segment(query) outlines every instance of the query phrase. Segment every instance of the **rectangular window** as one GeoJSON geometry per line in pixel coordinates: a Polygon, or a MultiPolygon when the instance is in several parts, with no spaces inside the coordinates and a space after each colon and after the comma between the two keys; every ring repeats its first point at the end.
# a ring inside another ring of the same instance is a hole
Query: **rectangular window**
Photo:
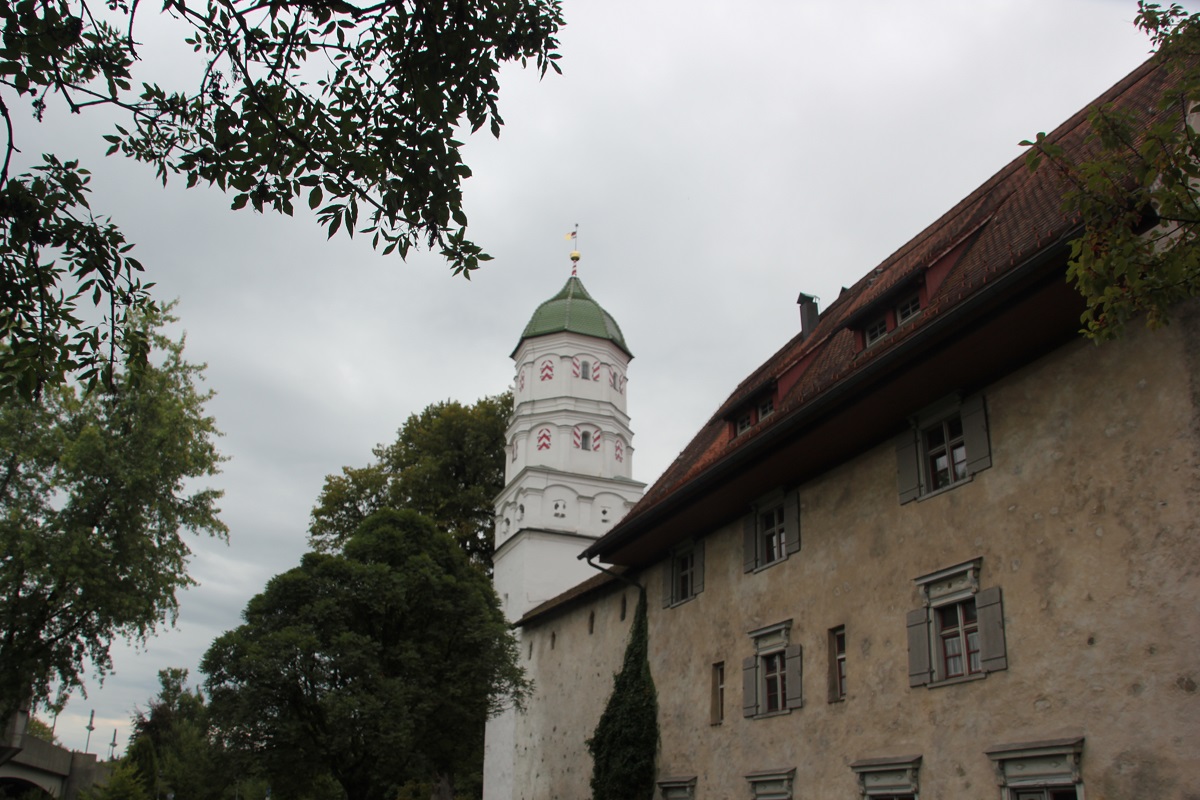
{"type": "Polygon", "coordinates": [[[786,494],[777,492],[760,501],[746,518],[744,528],[744,571],[749,572],[778,563],[800,550],[799,501],[798,492],[793,491],[786,494]]]}
{"type": "Polygon", "coordinates": [[[757,411],[758,417],[760,421],[765,419],[774,413],[774,403],[773,398],[768,397],[759,402],[757,411]]]}
{"type": "Polygon", "coordinates": [[[786,692],[785,654],[781,651],[762,656],[763,712],[768,713],[779,711],[784,708],[784,700],[786,692]]]}
{"type": "Polygon", "coordinates": [[[712,683],[710,717],[710,724],[715,725],[722,724],[724,717],[725,693],[725,662],[719,662],[712,665],[712,683]]]}
{"type": "Polygon", "coordinates": [[[785,526],[783,505],[759,512],[759,532],[762,548],[762,564],[769,564],[782,559],[785,553],[785,526]]]}
{"type": "Polygon", "coordinates": [[[958,677],[969,674],[976,674],[982,671],[980,664],[978,623],[974,598],[935,609],[941,645],[941,674],[946,678],[958,677]]]}
{"type": "Polygon", "coordinates": [[[737,416],[735,423],[735,435],[740,435],[749,430],[753,424],[753,417],[749,410],[737,416]]]}
{"type": "Polygon", "coordinates": [[[1001,590],[997,587],[980,590],[978,576],[982,559],[975,559],[919,578],[915,581],[922,596],[923,606],[910,612],[907,617],[910,686],[933,686],[957,679],[983,678],[987,673],[1007,669],[1001,590]]]}
{"type": "Polygon", "coordinates": [[[898,325],[902,324],[915,317],[920,313],[921,309],[919,293],[914,293],[902,299],[897,305],[895,312],[898,325]]]}
{"type": "Polygon", "coordinates": [[[846,699],[846,636],[844,626],[840,626],[829,631],[829,651],[830,659],[829,682],[829,702],[836,702],[846,699]]]}
{"type": "Polygon", "coordinates": [[[1084,738],[1072,737],[995,746],[985,751],[995,766],[1004,800],[1077,800],[1082,794],[1082,775],[1080,767],[1084,738]]]}
{"type": "Polygon", "coordinates": [[[663,606],[668,607],[680,604],[692,599],[704,589],[704,549],[702,540],[684,543],[675,548],[665,562],[663,585],[663,606]]]}
{"type": "Polygon", "coordinates": [[[743,716],[752,717],[786,712],[802,706],[802,646],[789,643],[791,620],[749,632],[754,644],[755,654],[743,660],[743,716]]]}
{"type": "Polygon", "coordinates": [[[888,325],[886,316],[878,318],[867,325],[864,329],[864,338],[866,346],[869,347],[881,340],[888,334],[888,325]]]}
{"type": "Polygon", "coordinates": [[[982,395],[976,395],[960,402],[956,398],[944,401],[912,418],[909,427],[896,437],[897,479],[901,504],[970,480],[977,473],[991,466],[991,454],[985,405],[982,395]]]}
{"type": "Polygon", "coordinates": [[[961,417],[957,414],[938,422],[922,431],[925,447],[926,473],[930,491],[934,491],[966,479],[966,451],[961,417]]]}
{"type": "Polygon", "coordinates": [[[865,800],[911,800],[915,799],[918,782],[918,773],[922,759],[920,755],[909,756],[873,758],[852,762],[850,766],[857,778],[859,786],[859,796],[865,800]]]}

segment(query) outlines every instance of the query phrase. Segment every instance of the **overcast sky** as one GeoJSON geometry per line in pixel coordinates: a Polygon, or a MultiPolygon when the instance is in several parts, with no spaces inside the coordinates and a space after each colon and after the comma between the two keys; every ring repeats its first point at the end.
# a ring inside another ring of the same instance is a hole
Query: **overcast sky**
{"type": "MultiPolygon", "coordinates": [[[[157,670],[178,665],[197,673],[197,661],[216,635],[239,624],[241,609],[271,576],[294,566],[305,549],[308,514],[327,474],[369,461],[372,445],[391,440],[406,417],[441,399],[472,400],[507,389],[514,369],[508,357],[536,305],[556,293],[571,271],[564,234],[579,223],[580,276],[594,298],[616,318],[635,357],[628,376],[637,479],[652,483],[742,378],[798,331],[797,294],[816,294],[822,307],[1022,151],[1017,142],[1054,127],[1140,64],[1149,44],[1133,26],[1134,0],[999,0],[835,3],[698,0],[566,0],[560,77],[506,69],[499,98],[506,124],[499,140],[477,134],[464,150],[475,175],[465,186],[472,236],[496,258],[469,282],[452,276],[435,254],[382,258],[364,240],[327,240],[311,217],[283,218],[228,211],[229,199],[215,190],[160,187],[146,167],[104,156],[100,117],[57,114],[22,133],[25,150],[80,158],[96,173],[93,205],[124,229],[162,299],[176,298],[190,360],[206,362],[226,465],[218,481],[230,543],[195,540],[191,572],[200,585],[181,595],[178,625],[139,649],[117,647],[114,674],[71,702],[56,724],[67,745],[83,750],[89,710],[97,712],[90,752],[107,755],[114,731],[123,750],[131,712],[155,693],[157,670]]],[[[167,31],[155,33],[166,54],[178,41],[167,31]]]]}

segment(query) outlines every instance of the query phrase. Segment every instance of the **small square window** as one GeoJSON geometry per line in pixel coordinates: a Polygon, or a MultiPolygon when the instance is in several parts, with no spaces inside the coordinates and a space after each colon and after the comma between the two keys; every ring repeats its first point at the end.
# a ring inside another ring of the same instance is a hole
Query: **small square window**
{"type": "Polygon", "coordinates": [[[882,316],[865,325],[864,332],[864,338],[865,344],[868,348],[881,340],[888,334],[888,325],[886,316],[882,316]]]}
{"type": "Polygon", "coordinates": [[[921,308],[919,293],[913,293],[900,301],[897,305],[895,311],[898,325],[902,324],[915,317],[920,314],[921,308]]]}
{"type": "Polygon", "coordinates": [[[769,397],[760,401],[757,411],[759,421],[763,420],[772,415],[775,409],[773,398],[769,397]]]}
{"type": "Polygon", "coordinates": [[[737,416],[735,423],[735,435],[741,435],[750,429],[753,424],[753,417],[751,412],[747,411],[737,416]]]}

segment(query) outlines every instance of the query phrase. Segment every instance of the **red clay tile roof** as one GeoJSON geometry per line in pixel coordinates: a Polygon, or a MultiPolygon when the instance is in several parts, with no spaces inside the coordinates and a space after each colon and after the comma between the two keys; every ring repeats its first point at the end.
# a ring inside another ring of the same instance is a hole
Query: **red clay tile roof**
{"type": "MultiPolygon", "coordinates": [[[[1036,172],[1028,170],[1023,156],[1018,157],[848,289],[820,315],[819,322],[810,335],[797,335],[750,375],[736,389],[627,516],[613,530],[586,551],[594,556],[637,533],[642,516],[672,498],[680,489],[716,467],[817,398],[912,337],[967,298],[985,291],[992,281],[1051,248],[1059,248],[1076,233],[1079,223],[1060,210],[1064,184],[1056,171],[1046,164],[1036,172]],[[895,301],[894,292],[923,280],[929,294],[920,314],[873,346],[859,350],[854,329],[895,301]],[[730,421],[734,414],[762,396],[773,384],[779,387],[774,414],[737,437],[732,436],[730,421]]],[[[1096,106],[1111,104],[1147,124],[1159,115],[1158,102],[1167,75],[1152,58],[1052,132],[1049,137],[1073,154],[1085,155],[1097,146],[1090,140],[1088,116],[1096,106]]]]}

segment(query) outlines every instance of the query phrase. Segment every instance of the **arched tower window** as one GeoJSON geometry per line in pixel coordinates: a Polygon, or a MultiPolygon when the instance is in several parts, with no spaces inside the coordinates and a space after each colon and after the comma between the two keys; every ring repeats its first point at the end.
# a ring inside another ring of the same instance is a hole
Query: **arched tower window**
{"type": "Polygon", "coordinates": [[[581,362],[580,377],[584,380],[591,380],[592,370],[591,362],[585,360],[581,362]]]}
{"type": "Polygon", "coordinates": [[[580,446],[584,451],[590,451],[592,447],[592,435],[590,431],[581,431],[580,446]]]}

